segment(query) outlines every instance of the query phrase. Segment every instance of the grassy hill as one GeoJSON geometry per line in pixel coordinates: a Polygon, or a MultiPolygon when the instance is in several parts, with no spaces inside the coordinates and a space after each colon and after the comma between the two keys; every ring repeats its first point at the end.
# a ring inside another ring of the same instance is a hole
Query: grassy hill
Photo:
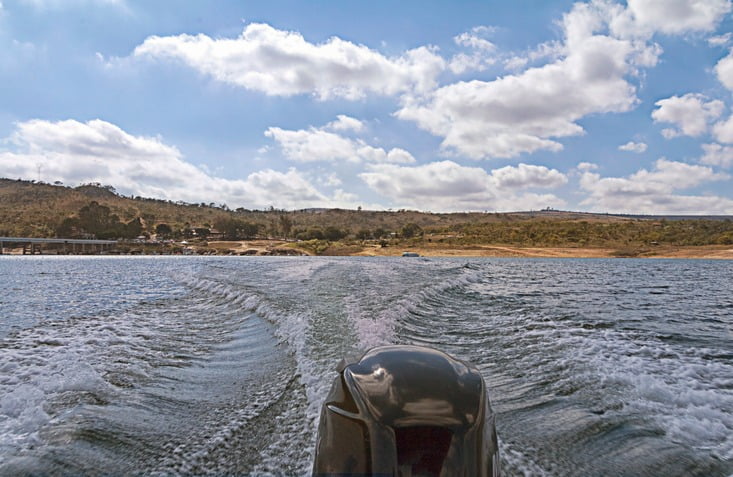
{"type": "Polygon", "coordinates": [[[177,239],[195,229],[210,229],[230,223],[249,225],[250,238],[293,238],[338,242],[344,246],[359,242],[388,240],[406,245],[426,243],[456,247],[491,244],[530,247],[610,247],[620,249],[662,244],[680,246],[733,244],[733,222],[730,217],[699,218],[624,216],[556,211],[545,211],[506,213],[424,213],[413,211],[375,211],[332,209],[315,209],[292,211],[271,210],[263,211],[239,209],[233,210],[212,204],[192,204],[118,195],[111,187],[96,184],[71,187],[0,178],[0,236],[43,237],[57,237],[65,219],[78,217],[81,209],[93,202],[105,207],[123,224],[133,221],[139,223],[143,234],[152,235],[160,224],[166,224],[177,239]]]}

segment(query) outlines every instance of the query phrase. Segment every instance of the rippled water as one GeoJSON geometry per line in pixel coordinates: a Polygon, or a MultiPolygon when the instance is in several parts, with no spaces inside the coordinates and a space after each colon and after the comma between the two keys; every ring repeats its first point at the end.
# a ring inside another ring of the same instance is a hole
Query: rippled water
{"type": "Polygon", "coordinates": [[[431,345],[477,365],[486,379],[496,414],[504,475],[604,475],[733,476],[733,262],[670,260],[585,260],[256,257],[198,258],[0,257],[0,474],[223,474],[308,475],[311,463],[319,409],[341,358],[380,344],[403,343],[431,345]]]}

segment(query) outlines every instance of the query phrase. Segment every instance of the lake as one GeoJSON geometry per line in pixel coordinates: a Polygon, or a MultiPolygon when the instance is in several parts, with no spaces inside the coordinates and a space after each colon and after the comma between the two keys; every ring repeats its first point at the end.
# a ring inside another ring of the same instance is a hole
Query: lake
{"type": "Polygon", "coordinates": [[[320,406],[335,376],[338,360],[382,344],[417,344],[435,347],[476,365],[485,378],[496,415],[503,475],[585,476],[590,475],[731,476],[733,465],[733,261],[603,259],[471,259],[316,257],[101,257],[2,256],[0,264],[0,475],[139,474],[153,475],[204,474],[308,475],[311,467],[320,406]]]}

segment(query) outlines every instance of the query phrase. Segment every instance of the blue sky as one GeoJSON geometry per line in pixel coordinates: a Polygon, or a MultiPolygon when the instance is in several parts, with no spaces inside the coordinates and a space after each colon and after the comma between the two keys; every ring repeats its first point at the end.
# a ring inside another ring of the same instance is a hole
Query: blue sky
{"type": "Polygon", "coordinates": [[[733,8],[729,0],[529,1],[340,1],[194,2],[111,0],[0,0],[0,177],[32,179],[69,185],[91,182],[113,185],[122,194],[251,208],[327,207],[440,211],[513,211],[545,208],[616,213],[733,214],[733,8]]]}

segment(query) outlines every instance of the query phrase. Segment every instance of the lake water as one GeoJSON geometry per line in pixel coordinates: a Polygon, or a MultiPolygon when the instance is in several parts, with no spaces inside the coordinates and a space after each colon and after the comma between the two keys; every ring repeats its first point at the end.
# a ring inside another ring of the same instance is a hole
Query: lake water
{"type": "Polygon", "coordinates": [[[589,476],[596,475],[733,476],[733,265],[731,261],[654,260],[486,259],[256,257],[5,257],[0,257],[0,475],[144,474],[149,475],[203,474],[308,475],[311,467],[319,410],[341,358],[384,343],[431,345],[477,365],[486,380],[497,419],[503,475],[589,476]]]}

